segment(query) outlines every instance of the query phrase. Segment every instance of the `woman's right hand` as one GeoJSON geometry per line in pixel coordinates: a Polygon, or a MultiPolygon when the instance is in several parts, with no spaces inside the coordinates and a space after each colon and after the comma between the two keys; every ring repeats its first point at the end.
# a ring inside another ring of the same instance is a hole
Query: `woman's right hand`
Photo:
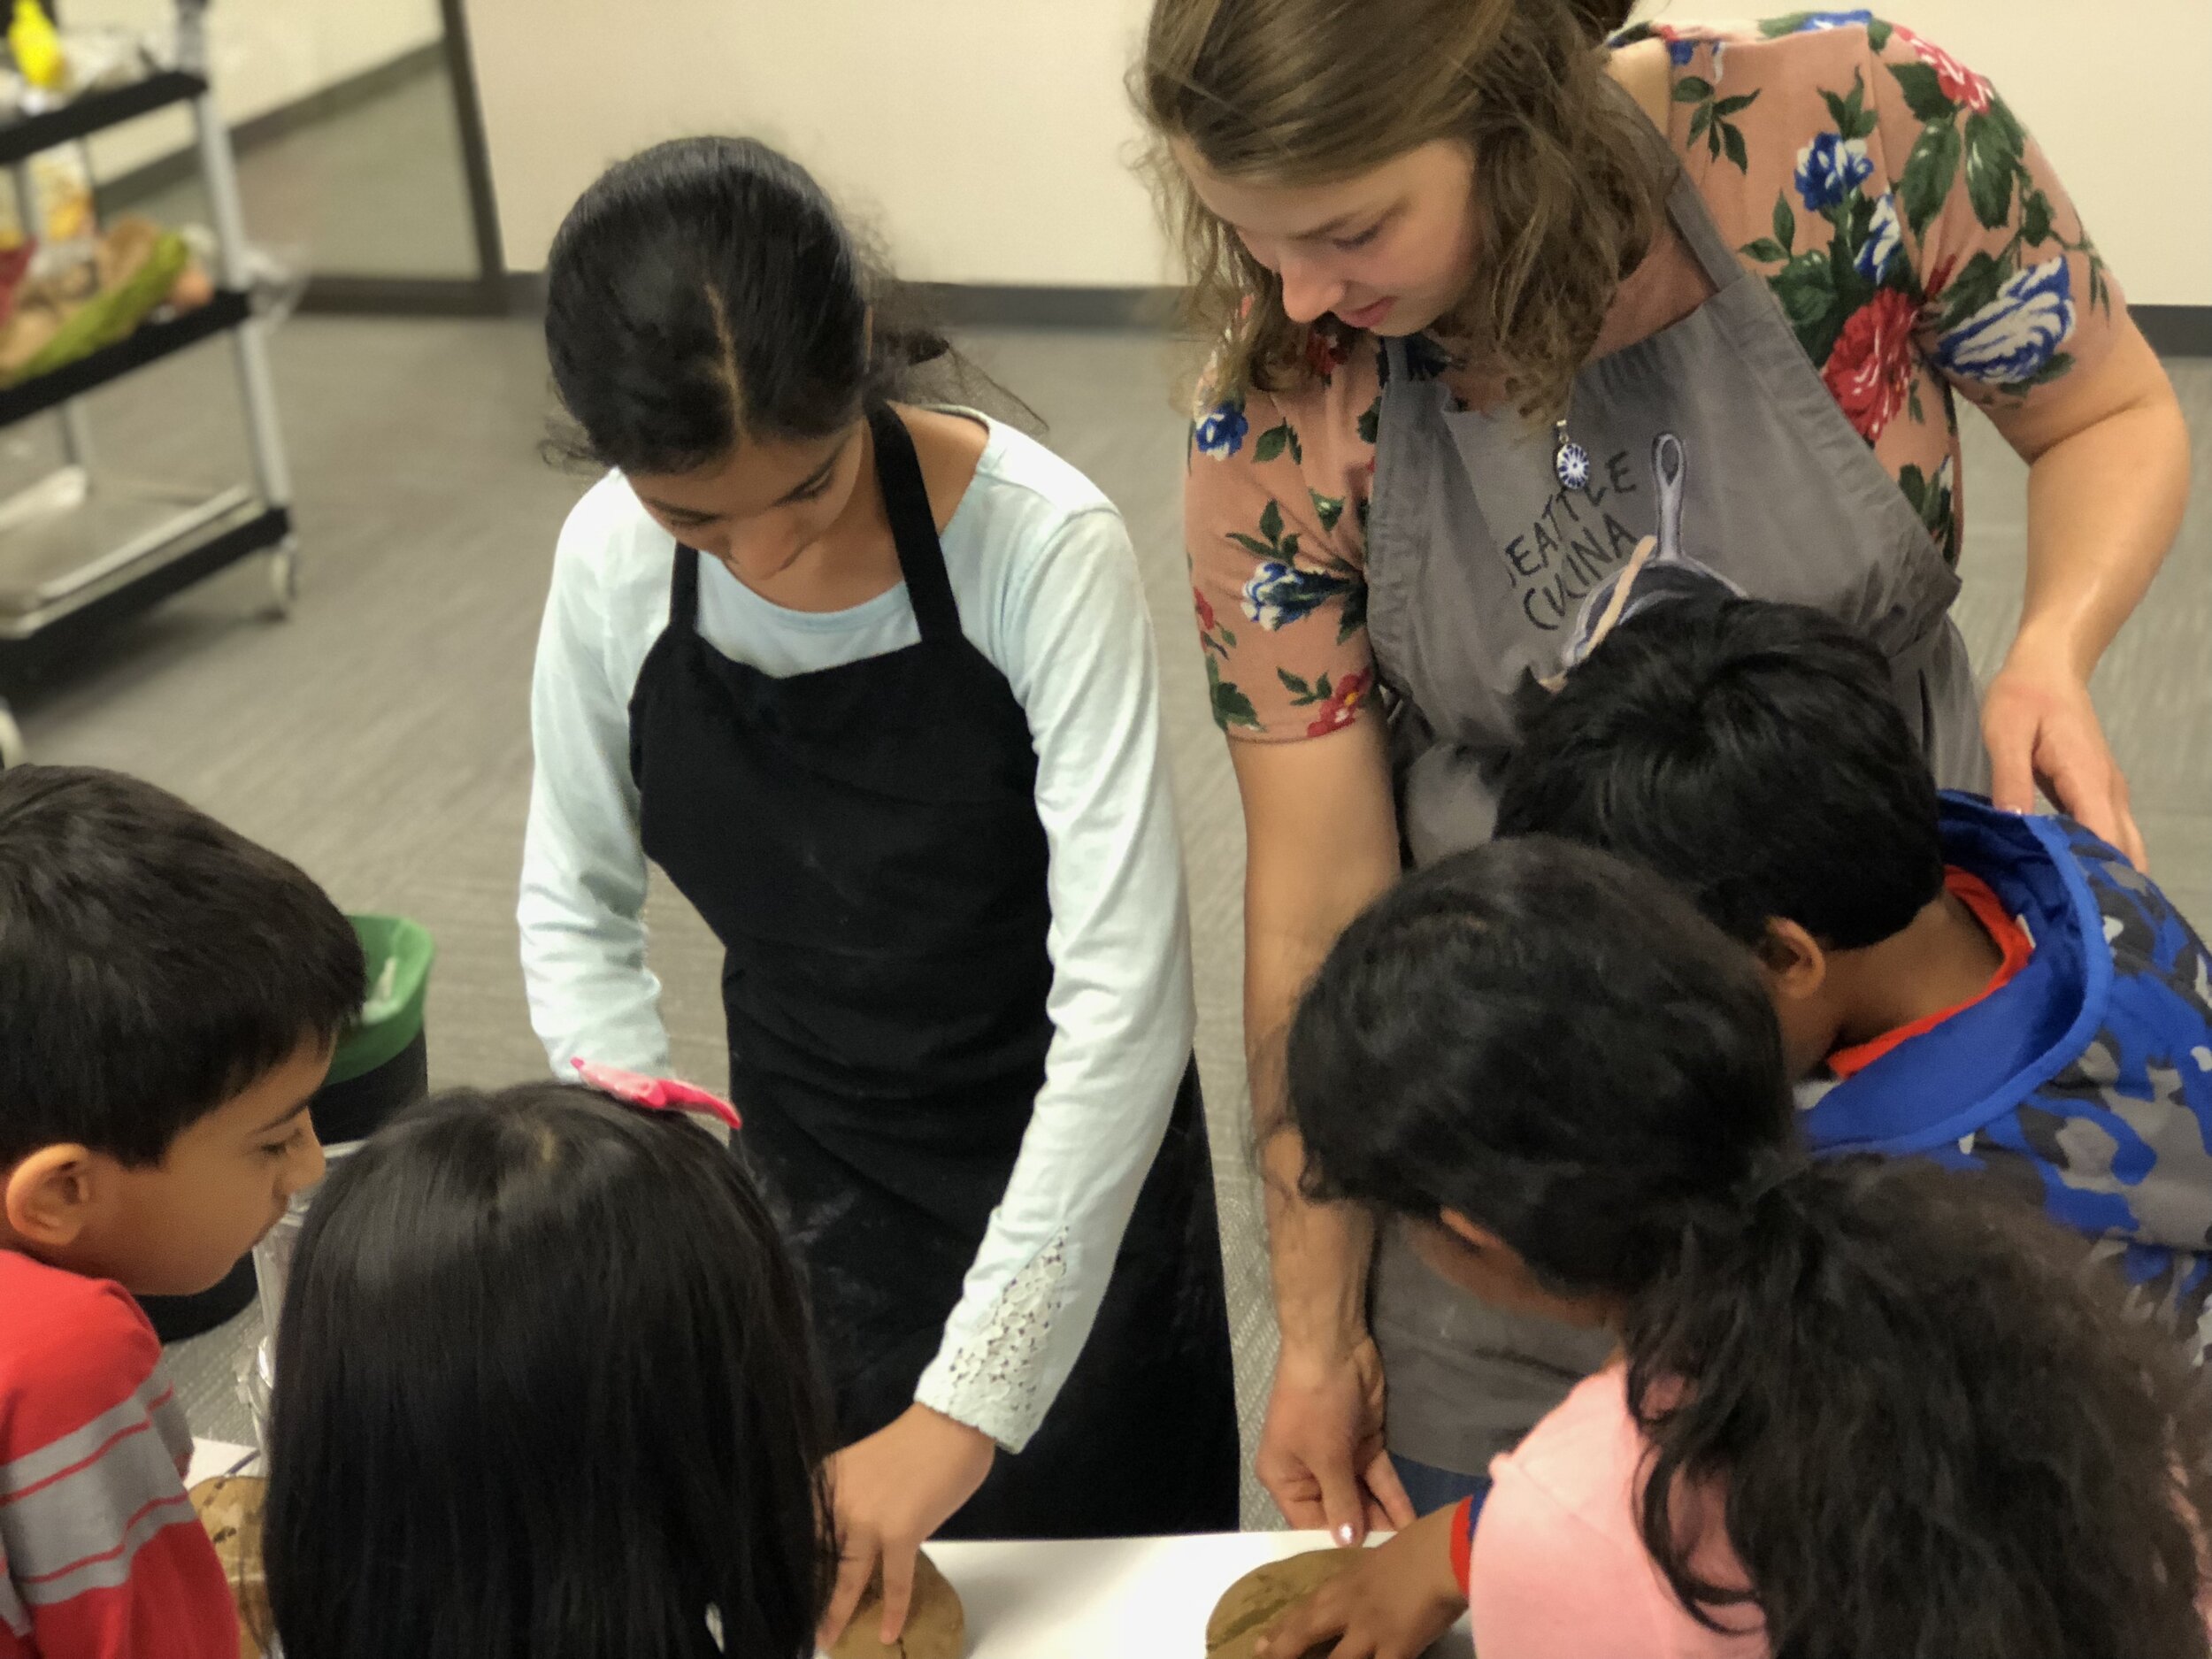
{"type": "Polygon", "coordinates": [[[1255,1465],[1256,1474],[1293,1528],[1325,1528],[1340,1545],[1361,1543],[1370,1531],[1406,1527],[1415,1519],[1411,1507],[1385,1448],[1383,1370],[1373,1340],[1363,1335],[1349,1348],[1329,1354],[1286,1342],[1281,1354],[1255,1465]]]}

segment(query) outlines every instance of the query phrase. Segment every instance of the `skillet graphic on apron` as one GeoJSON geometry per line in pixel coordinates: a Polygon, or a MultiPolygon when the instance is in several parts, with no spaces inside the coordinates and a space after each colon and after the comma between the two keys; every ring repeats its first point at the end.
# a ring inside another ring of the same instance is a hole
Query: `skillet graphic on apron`
{"type": "Polygon", "coordinates": [[[1549,692],[1561,688],[1567,672],[1580,664],[1616,626],[1667,599],[1688,596],[1717,587],[1739,597],[1744,596],[1742,587],[1687,554],[1680,545],[1686,466],[1686,447],[1673,432],[1660,433],[1653,446],[1653,469],[1658,494],[1658,532],[1642,538],[1620,569],[1605,579],[1584,600],[1563,650],[1561,672],[1539,682],[1549,692]]]}

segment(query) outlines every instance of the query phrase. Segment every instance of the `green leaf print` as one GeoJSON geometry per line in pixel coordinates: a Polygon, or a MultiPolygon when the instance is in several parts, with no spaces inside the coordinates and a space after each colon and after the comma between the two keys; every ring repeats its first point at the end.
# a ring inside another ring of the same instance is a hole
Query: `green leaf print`
{"type": "Polygon", "coordinates": [[[1314,695],[1312,688],[1304,679],[1279,667],[1277,670],[1278,678],[1294,697],[1302,700],[1311,699],[1314,695]]]}
{"type": "Polygon", "coordinates": [[[1873,134],[1878,123],[1877,117],[1864,107],[1864,88],[1863,80],[1855,75],[1855,84],[1848,99],[1824,90],[1822,95],[1839,135],[1846,139],[1862,139],[1873,134]]]}
{"type": "Polygon", "coordinates": [[[1282,518],[1279,503],[1271,498],[1263,510],[1259,524],[1260,534],[1271,549],[1279,544],[1282,534],[1282,518]]]}
{"type": "Polygon", "coordinates": [[[1782,269],[1768,279],[1809,357],[1816,364],[1824,362],[1844,323],[1846,312],[1837,293],[1834,263],[1826,250],[1808,250],[1793,257],[1782,269]]]}
{"type": "Polygon", "coordinates": [[[1673,102],[1683,104],[1695,104],[1710,101],[1714,96],[1715,89],[1711,83],[1700,77],[1685,75],[1675,86],[1672,96],[1673,102]]]}
{"type": "Polygon", "coordinates": [[[1344,497],[1325,495],[1310,488],[1309,493],[1318,521],[1325,533],[1333,533],[1341,517],[1345,504],[1344,497]]]}
{"type": "Polygon", "coordinates": [[[1739,167],[1740,172],[1747,173],[1747,148],[1740,128],[1732,124],[1716,121],[1716,129],[1721,135],[1728,159],[1739,167]]]}
{"type": "Polygon", "coordinates": [[[1263,729],[1250,700],[1237,685],[1222,678],[1217,663],[1210,656],[1206,660],[1212,713],[1217,724],[1225,729],[1233,726],[1255,730],[1263,729]]]}
{"type": "Polygon", "coordinates": [[[1365,628],[1368,608],[1368,588],[1363,580],[1353,583],[1345,593],[1340,612],[1338,642],[1344,643],[1359,634],[1365,628]]]}
{"type": "Polygon", "coordinates": [[[2014,181],[2022,164],[2021,151],[2014,146],[2003,125],[1986,114],[1970,115],[1965,124],[1964,144],[1968,192],[1978,219],[1985,227],[1994,229],[2004,227],[2009,220],[2014,181]]]}
{"type": "Polygon", "coordinates": [[[1743,246],[1739,251],[1743,257],[1762,263],[1779,263],[1786,261],[1791,256],[1786,247],[1770,238],[1761,238],[1743,246]]]}
{"type": "Polygon", "coordinates": [[[1243,533],[1231,532],[1228,537],[1247,551],[1259,557],[1271,559],[1278,556],[1278,543],[1262,541],[1243,533]]]}
{"type": "Polygon", "coordinates": [[[1925,125],[1908,157],[1902,173],[1900,193],[1909,225],[1916,235],[1920,234],[1941,210],[1955,182],[1962,147],[1955,120],[1947,116],[1925,125]]]}
{"type": "Polygon", "coordinates": [[[1957,107],[1943,91],[1935,68],[1917,61],[1909,64],[1893,65],[1888,67],[1915,118],[1925,124],[1955,115],[1957,107]]]}
{"type": "Polygon", "coordinates": [[[1795,221],[1794,213],[1786,195],[1778,195],[1772,218],[1773,238],[1786,252],[1793,250],[1795,233],[1795,221]]]}
{"type": "Polygon", "coordinates": [[[2047,196],[2039,188],[2024,191],[2021,234],[2024,243],[2030,248],[2037,247],[2050,239],[2054,225],[2054,213],[2047,196]]]}
{"type": "Polygon", "coordinates": [[[1329,701],[1334,694],[1330,676],[1325,672],[1310,684],[1301,677],[1278,667],[1278,678],[1293,695],[1293,706],[1306,706],[1329,701]]]}
{"type": "Polygon", "coordinates": [[[1953,491],[1939,471],[1933,480],[1924,475],[1917,465],[1909,465],[1900,472],[1900,488],[1947,562],[1955,563],[1956,523],[1953,491]]]}
{"type": "Polygon", "coordinates": [[[2058,380],[2070,372],[2074,365],[2074,360],[2069,353],[2062,351],[2054,354],[2046,364],[2024,383],[2029,387],[2039,387],[2058,380]]]}
{"type": "Polygon", "coordinates": [[[1713,106],[1714,114],[1717,119],[1729,117],[1740,113],[1755,104],[1760,95],[1755,91],[1750,94],[1733,96],[1717,100],[1713,106]]]}
{"type": "Polygon", "coordinates": [[[1886,20],[1878,18],[1870,18],[1865,27],[1870,44],[1875,51],[1878,52],[1886,49],[1892,36],[1893,26],[1886,20]]]}
{"type": "Polygon", "coordinates": [[[1379,394],[1360,417],[1357,425],[1358,437],[1363,443],[1372,446],[1377,441],[1381,398],[1379,394]]]}
{"type": "Polygon", "coordinates": [[[1985,250],[1977,252],[1957,273],[1940,296],[1944,310],[1938,332],[1949,331],[1992,303],[2011,273],[2009,265],[1985,250]]]}
{"type": "Polygon", "coordinates": [[[1302,446],[1294,430],[1286,419],[1261,434],[1255,442],[1255,461],[1263,464],[1272,461],[1287,450],[1294,463],[1302,464],[1302,446]]]}

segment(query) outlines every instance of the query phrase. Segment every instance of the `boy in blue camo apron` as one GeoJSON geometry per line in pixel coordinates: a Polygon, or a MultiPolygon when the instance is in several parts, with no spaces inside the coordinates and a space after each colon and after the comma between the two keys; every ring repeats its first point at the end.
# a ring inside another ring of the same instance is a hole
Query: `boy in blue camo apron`
{"type": "Polygon", "coordinates": [[[1802,1087],[1803,1129],[1817,1151],[1920,1156],[2015,1184],[2116,1264],[2131,1299],[2163,1313],[2200,1356],[2212,1332],[2212,958],[2187,920],[2117,850],[2069,818],[2000,812],[1978,795],[1936,790],[1878,651],[1844,625],[1809,609],[1739,599],[1717,588],[1643,608],[1611,630],[1525,726],[1525,743],[1502,780],[1500,833],[1550,833],[1595,843],[1657,870],[1759,955],[1802,1087]]]}

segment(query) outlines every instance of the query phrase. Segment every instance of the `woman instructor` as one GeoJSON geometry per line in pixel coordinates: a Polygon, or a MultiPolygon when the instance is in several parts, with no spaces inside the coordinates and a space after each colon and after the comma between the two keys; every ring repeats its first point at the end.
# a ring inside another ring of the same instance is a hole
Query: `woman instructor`
{"type": "Polygon", "coordinates": [[[833,1639],[881,1559],[887,1640],[902,1624],[915,1548],[926,1536],[1095,1536],[1233,1528],[1237,1511],[1237,1441],[1210,1157],[1190,1052],[1193,1020],[1179,855],[1157,725],[1156,668],[1132,551],[1118,514],[1087,480],[1033,442],[977,414],[906,402],[920,349],[879,320],[880,292],[816,183],[791,161],[750,141],[695,139],[661,145],[613,168],[577,202],[550,251],[546,334],[555,380],[585,457],[611,471],[572,511],[560,539],[533,685],[535,773],[519,918],[534,1023],[557,1067],[579,1057],[658,1073],[668,1060],[641,921],[649,859],[666,872],[719,937],[740,1146],[779,1202],[806,1274],[844,1445],[830,1471],[845,1560],[825,1634],[833,1639]]]}
{"type": "MultiPolygon", "coordinates": [[[[1489,780],[1515,742],[1516,716],[1640,598],[1706,581],[1823,607],[1880,644],[1939,779],[2026,810],[2040,780],[2064,808],[2141,860],[2141,843],[2086,689],[2090,671],[2147,586],[2175,532],[2186,489],[2186,440],[2173,394],[2048,164],[1988,82],[1932,44],[1862,12],[1802,13],[1762,25],[1608,33],[1628,8],[1590,0],[1156,0],[1137,85],[1200,288],[1222,329],[1192,443],[1186,508],[1202,648],[1242,794],[1248,831],[1246,1020],[1260,1111],[1277,1100],[1273,1054],[1294,995],[1346,922],[1401,872],[1487,836],[1489,780]],[[1959,587],[1958,397],[1977,404],[2030,464],[2027,594],[2017,634],[1981,701],[1948,607],[1959,587]]],[[[1257,1471],[1292,1521],[1356,1533],[1458,1495],[1602,1356],[1603,1339],[1458,1298],[1391,1237],[1376,1250],[1354,1217],[1294,1197],[1297,1149],[1271,1154],[1271,1231],[1283,1348],[1257,1471]]]]}

